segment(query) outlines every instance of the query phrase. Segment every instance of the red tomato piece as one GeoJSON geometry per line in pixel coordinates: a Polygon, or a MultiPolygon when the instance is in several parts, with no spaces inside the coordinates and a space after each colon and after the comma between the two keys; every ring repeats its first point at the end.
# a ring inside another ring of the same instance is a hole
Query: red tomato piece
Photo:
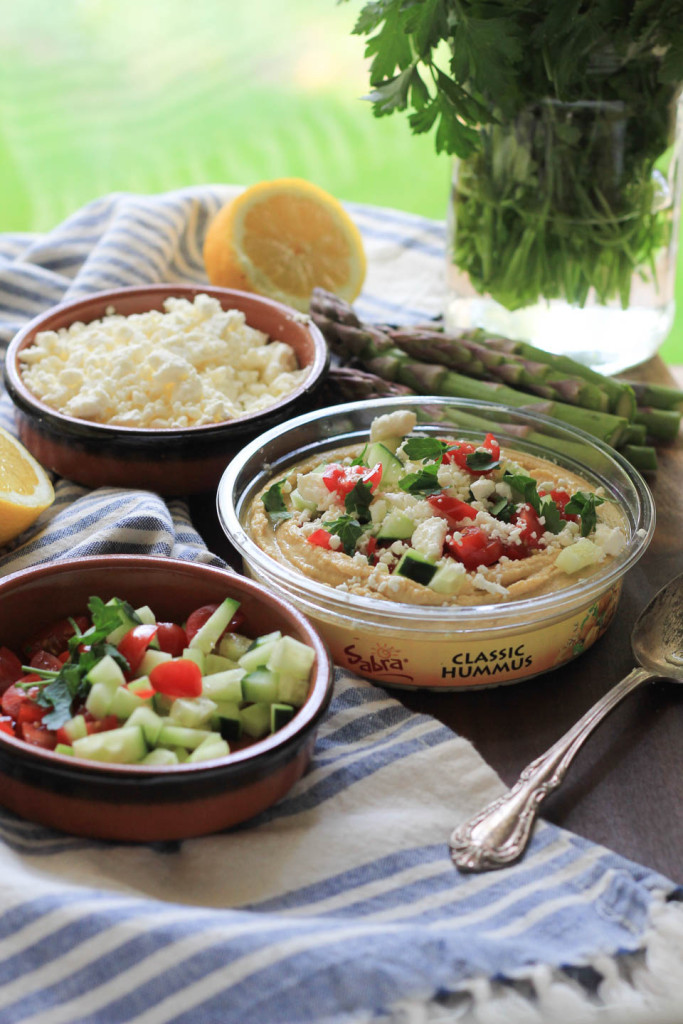
{"type": "Polygon", "coordinates": [[[88,734],[98,733],[111,730],[117,728],[119,724],[118,718],[114,715],[108,715],[101,719],[97,719],[92,716],[86,719],[86,727],[88,734]]]}
{"type": "MultiPolygon", "coordinates": [[[[184,629],[187,642],[184,646],[188,646],[194,636],[218,607],[219,603],[212,603],[201,607],[192,612],[188,617],[184,629]]],[[[233,632],[237,631],[243,625],[246,620],[244,612],[238,609],[228,624],[224,633],[233,632]]]]}
{"type": "Polygon", "coordinates": [[[130,675],[135,675],[147,649],[157,633],[157,624],[141,624],[135,626],[126,633],[117,645],[118,652],[128,661],[130,675]]]}
{"type": "Polygon", "coordinates": [[[319,546],[326,549],[330,549],[330,545],[332,534],[328,531],[322,528],[319,528],[311,533],[306,539],[308,543],[315,546],[319,546]]]}
{"type": "MultiPolygon", "coordinates": [[[[511,521],[516,525],[521,526],[520,535],[520,539],[523,546],[528,551],[539,547],[539,540],[545,531],[536,512],[530,504],[521,504],[511,521]]],[[[516,545],[510,545],[510,547],[516,547],[516,545]]]]}
{"type": "Polygon", "coordinates": [[[196,697],[202,694],[202,677],[200,668],[195,662],[188,659],[179,659],[160,663],[152,669],[149,676],[150,682],[155,691],[174,697],[196,697]]]}
{"type": "Polygon", "coordinates": [[[427,501],[438,514],[446,519],[451,527],[455,527],[464,520],[472,520],[476,518],[477,510],[467,503],[443,492],[442,493],[428,496],[427,501]]]}
{"type": "Polygon", "coordinates": [[[23,672],[21,660],[11,650],[3,646],[0,649],[0,693],[4,692],[9,686],[22,676],[23,672]]]}
{"type": "Polygon", "coordinates": [[[478,446],[469,442],[459,441],[452,444],[443,454],[443,463],[455,462],[461,468],[475,476],[489,471],[485,469],[474,469],[468,465],[467,458],[476,451],[483,448],[490,453],[492,463],[500,459],[500,446],[492,433],[487,433],[483,443],[478,446]]]}
{"type": "Polygon", "coordinates": [[[63,661],[54,655],[44,650],[40,650],[33,654],[29,663],[31,667],[38,670],[58,671],[62,668],[63,661]]]}
{"type": "MultiPolygon", "coordinates": [[[[562,519],[568,521],[579,522],[580,517],[575,514],[567,514],[564,509],[572,496],[566,491],[557,489],[549,492],[550,496],[557,506],[562,519]]],[[[548,492],[542,491],[538,492],[542,496],[548,492]]]]}
{"type": "MultiPolygon", "coordinates": [[[[20,708],[27,703],[32,703],[39,692],[39,688],[33,687],[26,690],[16,684],[12,684],[3,694],[0,704],[3,715],[10,717],[13,721],[17,721],[20,708]]],[[[39,677],[23,677],[19,682],[28,681],[32,678],[36,679],[39,677]]]]}
{"type": "Polygon", "coordinates": [[[157,625],[157,633],[156,637],[160,650],[170,654],[174,657],[180,656],[185,648],[189,645],[186,633],[182,626],[171,622],[159,622],[157,625]]]}
{"type": "Polygon", "coordinates": [[[479,527],[473,526],[464,528],[460,533],[459,538],[451,537],[446,537],[446,544],[450,554],[464,565],[468,571],[482,565],[488,566],[496,563],[504,552],[502,541],[496,538],[492,538],[479,527]]]}
{"type": "Polygon", "coordinates": [[[382,464],[378,463],[372,468],[360,466],[348,466],[335,463],[331,463],[322,475],[325,485],[330,492],[335,492],[340,496],[345,497],[360,482],[366,484],[374,492],[381,480],[383,469],[382,464]]]}
{"type": "Polygon", "coordinates": [[[21,734],[21,738],[29,744],[38,746],[47,749],[54,749],[57,743],[57,738],[56,733],[42,726],[28,722],[22,724],[20,728],[21,734]]]}
{"type": "MultiPolygon", "coordinates": [[[[76,633],[69,619],[62,619],[41,630],[30,638],[24,645],[24,650],[29,658],[38,650],[42,650],[57,656],[67,648],[68,640],[76,633]]],[[[90,620],[85,616],[75,616],[74,620],[82,633],[90,627],[90,620]]]]}
{"type": "Polygon", "coordinates": [[[13,736],[15,735],[15,731],[14,726],[12,720],[9,716],[0,716],[0,731],[1,731],[13,736]]]}
{"type": "Polygon", "coordinates": [[[40,723],[49,710],[40,706],[32,701],[27,700],[18,707],[16,718],[17,725],[22,725],[26,723],[40,723]]]}

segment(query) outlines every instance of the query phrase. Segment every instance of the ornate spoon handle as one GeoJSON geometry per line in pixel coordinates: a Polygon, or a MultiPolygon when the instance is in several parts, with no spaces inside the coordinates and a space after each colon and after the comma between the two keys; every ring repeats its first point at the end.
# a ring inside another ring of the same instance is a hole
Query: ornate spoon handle
{"type": "Polygon", "coordinates": [[[500,868],[514,861],[524,852],[534,826],[539,806],[546,795],[559,787],[575,755],[583,743],[610,711],[643,682],[658,676],[654,673],[642,668],[635,668],[591,708],[547,751],[528,765],[510,791],[490,804],[454,830],[450,839],[451,858],[460,870],[476,872],[500,868]]]}

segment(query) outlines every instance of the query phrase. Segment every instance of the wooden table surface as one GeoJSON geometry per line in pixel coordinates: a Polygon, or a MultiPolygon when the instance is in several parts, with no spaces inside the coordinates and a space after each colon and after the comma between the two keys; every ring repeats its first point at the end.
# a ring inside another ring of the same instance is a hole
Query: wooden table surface
{"type": "MultiPolygon", "coordinates": [[[[397,698],[414,710],[433,715],[470,740],[483,757],[510,786],[524,766],[549,746],[634,665],[629,636],[638,613],[659,588],[683,570],[683,441],[680,436],[676,444],[659,449],[659,470],[648,479],[658,509],[656,530],[650,548],[626,578],[616,618],[602,638],[581,657],[562,668],[528,681],[494,689],[442,694],[394,691],[397,698]]],[[[578,754],[560,790],[544,801],[542,817],[660,872],[683,885],[683,691],[671,683],[657,682],[635,692],[608,716],[578,754]]],[[[235,556],[218,526],[213,499],[199,497],[190,502],[193,519],[210,548],[236,566],[235,556]]],[[[635,378],[674,382],[670,372],[657,357],[629,374],[635,378]]]]}

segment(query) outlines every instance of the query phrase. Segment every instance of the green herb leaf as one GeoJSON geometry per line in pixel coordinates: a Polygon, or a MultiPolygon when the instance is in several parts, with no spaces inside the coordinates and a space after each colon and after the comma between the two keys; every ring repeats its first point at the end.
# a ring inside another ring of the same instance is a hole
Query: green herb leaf
{"type": "Polygon", "coordinates": [[[402,449],[409,459],[414,460],[423,460],[427,459],[436,461],[440,461],[444,452],[448,449],[448,445],[444,442],[432,437],[411,437],[403,443],[402,449]]]}
{"type": "Polygon", "coordinates": [[[333,521],[325,521],[322,526],[332,534],[338,535],[340,537],[344,551],[348,555],[353,554],[358,540],[362,534],[363,530],[358,520],[349,515],[344,515],[333,521]]]}
{"type": "Polygon", "coordinates": [[[271,523],[276,524],[281,522],[291,517],[291,513],[287,510],[282,493],[282,487],[284,479],[275,483],[266,491],[262,497],[262,501],[266,512],[271,523]]]}
{"type": "Polygon", "coordinates": [[[505,498],[501,498],[489,508],[490,514],[502,521],[507,523],[511,522],[513,516],[516,510],[515,505],[509,502],[505,498]]]}
{"type": "Polygon", "coordinates": [[[581,527],[581,536],[586,537],[595,529],[597,522],[597,516],[596,509],[600,504],[604,503],[604,499],[592,493],[578,491],[572,495],[565,507],[565,512],[568,514],[579,515],[581,527]]]}
{"type": "Polygon", "coordinates": [[[366,466],[366,455],[368,447],[368,444],[366,444],[360,454],[351,461],[350,466],[366,466]]]}
{"type": "Polygon", "coordinates": [[[500,460],[494,460],[490,452],[484,449],[481,449],[467,454],[465,459],[467,466],[471,469],[479,472],[491,470],[497,468],[500,464],[500,460]]]}
{"type": "Polygon", "coordinates": [[[439,492],[443,489],[437,479],[438,465],[434,464],[424,466],[421,470],[408,474],[397,482],[400,489],[414,495],[427,495],[439,492]]]}
{"type": "Polygon", "coordinates": [[[513,495],[518,503],[528,503],[538,513],[540,513],[540,499],[537,488],[537,481],[533,478],[525,474],[519,473],[511,473],[506,471],[503,476],[503,482],[508,484],[513,491],[513,495]]]}
{"type": "Polygon", "coordinates": [[[548,495],[541,496],[540,507],[540,513],[544,519],[544,529],[556,535],[560,533],[566,525],[566,521],[561,518],[559,508],[553,499],[548,495]]]}
{"type": "Polygon", "coordinates": [[[357,518],[360,523],[366,523],[370,521],[371,517],[369,509],[373,496],[372,487],[361,480],[359,480],[345,497],[344,501],[346,512],[357,518]]]}

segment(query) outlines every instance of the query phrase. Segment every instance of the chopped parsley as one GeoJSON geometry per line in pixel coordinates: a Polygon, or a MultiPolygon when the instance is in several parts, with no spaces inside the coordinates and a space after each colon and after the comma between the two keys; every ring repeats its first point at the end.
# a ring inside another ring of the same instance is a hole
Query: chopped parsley
{"type": "Polygon", "coordinates": [[[437,477],[439,466],[436,464],[428,464],[418,471],[408,474],[397,482],[400,489],[414,495],[426,495],[438,493],[443,489],[439,483],[437,477]]]}
{"type": "Polygon", "coordinates": [[[360,479],[345,497],[345,508],[347,513],[357,518],[360,523],[368,523],[371,519],[369,508],[373,498],[373,491],[371,486],[360,479]]]}
{"type": "Polygon", "coordinates": [[[324,528],[330,533],[340,537],[345,554],[350,555],[354,553],[356,546],[358,540],[364,531],[358,520],[349,514],[340,516],[337,520],[323,522],[324,528]]]}
{"type": "Polygon", "coordinates": [[[503,482],[510,486],[518,502],[529,504],[538,513],[540,513],[541,503],[537,488],[537,482],[534,478],[522,473],[511,473],[507,470],[503,476],[503,482]]]}
{"type": "Polygon", "coordinates": [[[284,479],[275,483],[266,491],[262,497],[263,505],[270,521],[274,525],[290,518],[292,514],[287,510],[282,493],[282,486],[285,482],[284,479]]]}
{"type": "Polygon", "coordinates": [[[412,437],[404,442],[402,449],[409,459],[422,461],[428,459],[440,462],[444,452],[448,449],[449,445],[444,442],[432,437],[412,437]]]}
{"type": "Polygon", "coordinates": [[[43,670],[26,666],[30,673],[41,677],[43,685],[34,681],[25,685],[29,688],[37,685],[42,687],[36,699],[37,705],[50,709],[41,722],[50,729],[58,729],[71,718],[73,702],[85,700],[90,688],[87,675],[97,662],[108,654],[126,671],[129,667],[128,663],[115,646],[107,642],[106,637],[123,624],[124,617],[135,622],[139,620],[133,609],[127,602],[115,599],[106,604],[98,597],[91,597],[88,603],[92,624],[85,632],[81,632],[74,620],[70,620],[75,632],[68,640],[69,657],[59,671],[43,670]]]}
{"type": "Polygon", "coordinates": [[[565,507],[565,513],[570,514],[579,515],[581,523],[581,536],[586,537],[595,529],[597,521],[596,507],[604,502],[604,499],[592,493],[579,491],[572,495],[565,507]]]}
{"type": "Polygon", "coordinates": [[[500,459],[494,459],[491,452],[483,448],[467,454],[465,460],[467,466],[470,470],[478,472],[487,472],[496,468],[500,465],[500,459]]]}

